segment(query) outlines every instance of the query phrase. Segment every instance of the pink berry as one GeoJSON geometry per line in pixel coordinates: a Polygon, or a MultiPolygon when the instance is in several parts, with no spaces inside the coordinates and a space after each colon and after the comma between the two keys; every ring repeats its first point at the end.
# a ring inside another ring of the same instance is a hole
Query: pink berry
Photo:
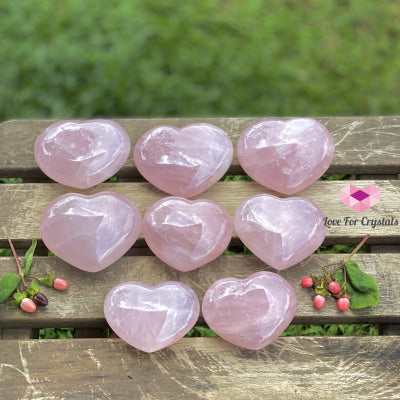
{"type": "Polygon", "coordinates": [[[339,283],[335,281],[331,281],[328,287],[330,292],[334,294],[336,294],[340,293],[341,289],[339,283]]]}
{"type": "Polygon", "coordinates": [[[36,309],[36,304],[29,298],[23,298],[20,304],[20,308],[24,311],[30,313],[34,312],[36,309]]]}
{"type": "Polygon", "coordinates": [[[67,289],[68,285],[67,281],[61,278],[55,278],[53,282],[53,288],[57,290],[62,291],[67,289]]]}
{"type": "Polygon", "coordinates": [[[311,277],[305,277],[304,279],[303,277],[302,283],[301,281],[302,286],[308,288],[313,286],[313,281],[311,277]]]}
{"type": "Polygon", "coordinates": [[[325,297],[321,295],[316,295],[314,298],[314,304],[315,308],[320,309],[325,305],[325,297]]]}
{"type": "Polygon", "coordinates": [[[339,310],[344,312],[345,311],[349,308],[350,304],[350,302],[348,298],[346,297],[340,297],[337,302],[337,306],[339,310]]]}

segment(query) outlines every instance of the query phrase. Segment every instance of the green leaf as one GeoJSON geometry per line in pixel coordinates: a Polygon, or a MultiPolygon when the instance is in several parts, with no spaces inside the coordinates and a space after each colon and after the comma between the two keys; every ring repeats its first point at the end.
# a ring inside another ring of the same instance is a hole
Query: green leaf
{"type": "Polygon", "coordinates": [[[11,300],[10,303],[12,306],[19,307],[20,303],[22,300],[22,299],[27,297],[27,293],[25,292],[21,293],[17,292],[13,295],[14,300],[11,300]]]}
{"type": "Polygon", "coordinates": [[[17,287],[21,279],[19,275],[11,273],[7,273],[9,274],[4,274],[0,280],[0,303],[6,301],[8,298],[14,291],[17,287]]]}
{"type": "Polygon", "coordinates": [[[15,300],[11,300],[10,302],[10,306],[11,305],[15,307],[19,307],[20,301],[15,300]]]}
{"type": "MultiPolygon", "coordinates": [[[[376,306],[379,302],[379,290],[376,282],[374,278],[368,274],[360,270],[356,262],[348,262],[346,265],[347,280],[346,285],[347,290],[352,293],[350,300],[350,308],[357,309],[376,306]]],[[[336,274],[336,279],[342,287],[344,283],[344,273],[342,268],[336,274]]]]}
{"type": "Polygon", "coordinates": [[[45,278],[37,278],[42,284],[46,286],[51,287],[53,286],[53,283],[55,279],[55,275],[53,273],[49,272],[48,271],[45,278]]]}
{"type": "Polygon", "coordinates": [[[23,300],[22,299],[27,297],[25,292],[23,293],[16,292],[18,293],[14,293],[13,298],[17,301],[19,302],[23,300]]]}
{"type": "Polygon", "coordinates": [[[315,287],[315,290],[314,288],[315,293],[325,296],[329,296],[330,294],[330,292],[324,288],[319,287],[315,287]]]}
{"type": "Polygon", "coordinates": [[[23,272],[26,276],[30,272],[33,261],[33,255],[37,245],[37,240],[34,238],[32,238],[32,243],[30,247],[25,254],[25,266],[23,270],[23,272]]]}
{"type": "Polygon", "coordinates": [[[33,289],[35,293],[39,293],[40,291],[40,287],[37,283],[33,281],[33,283],[32,281],[30,286],[32,290],[33,289]]]}

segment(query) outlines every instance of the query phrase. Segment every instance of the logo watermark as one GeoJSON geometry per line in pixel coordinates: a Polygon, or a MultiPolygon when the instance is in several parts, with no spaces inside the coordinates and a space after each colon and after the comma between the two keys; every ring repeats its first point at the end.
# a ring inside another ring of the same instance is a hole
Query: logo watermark
{"type": "Polygon", "coordinates": [[[360,213],[377,204],[380,200],[380,189],[372,185],[365,186],[364,188],[360,189],[350,184],[340,190],[340,201],[354,210],[360,213]]]}

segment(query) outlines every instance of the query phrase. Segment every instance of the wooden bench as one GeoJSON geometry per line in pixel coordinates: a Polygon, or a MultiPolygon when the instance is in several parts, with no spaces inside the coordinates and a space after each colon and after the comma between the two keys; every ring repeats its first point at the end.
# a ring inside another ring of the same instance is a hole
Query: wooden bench
{"type": "MultiPolygon", "coordinates": [[[[69,281],[69,288],[66,294],[44,289],[50,301],[47,307],[29,315],[5,303],[0,304],[0,326],[3,330],[0,342],[0,399],[30,399],[301,399],[400,399],[400,270],[400,226],[375,226],[359,224],[355,226],[335,226],[328,229],[325,244],[357,243],[369,232],[370,253],[353,256],[361,268],[375,277],[381,292],[380,304],[375,308],[339,312],[331,299],[322,310],[314,310],[310,292],[300,286],[301,277],[320,272],[321,265],[337,261],[344,255],[316,254],[294,267],[280,273],[295,289],[299,303],[293,324],[376,323],[381,325],[382,335],[363,337],[281,337],[265,349],[258,351],[243,350],[217,338],[185,338],[168,348],[152,354],[141,353],[114,336],[106,337],[103,301],[106,294],[114,285],[127,280],[136,280],[151,284],[172,280],[182,281],[194,289],[201,300],[206,290],[215,280],[229,276],[244,277],[268,267],[252,255],[226,255],[199,269],[188,273],[181,273],[168,267],[152,255],[141,238],[125,256],[104,271],[94,274],[81,272],[55,257],[49,257],[40,240],[32,271],[38,276],[50,270],[69,281]],[[39,340],[36,333],[39,327],[75,327],[75,339],[55,340],[39,340]]],[[[328,174],[356,174],[358,181],[319,181],[299,194],[315,201],[330,220],[347,217],[375,219],[394,218],[400,221],[400,118],[396,117],[319,118],[332,133],[336,144],[335,157],[328,174]],[[361,215],[339,202],[339,190],[349,182],[361,188],[370,183],[381,189],[381,202],[361,215]]],[[[36,136],[52,122],[23,120],[0,123],[0,177],[22,177],[23,184],[0,184],[0,226],[6,229],[21,255],[26,250],[32,237],[39,238],[39,218],[44,207],[54,198],[69,191],[77,191],[49,181],[34,163],[33,146],[36,136]]],[[[135,202],[143,214],[150,205],[166,195],[141,179],[131,157],[118,174],[118,182],[102,184],[80,193],[90,194],[105,190],[119,191],[135,202]]],[[[228,132],[235,145],[239,134],[257,118],[223,118],[219,119],[117,120],[127,130],[133,145],[148,128],[162,124],[181,126],[197,121],[211,122],[228,132]]],[[[212,199],[222,204],[232,216],[240,201],[251,195],[268,191],[254,182],[220,182],[198,197],[212,199]]],[[[15,261],[10,257],[1,257],[0,274],[16,271],[15,261]]],[[[243,174],[235,156],[229,174],[243,174]]],[[[9,247],[0,229],[0,248],[9,247]]],[[[232,244],[240,243],[235,233],[232,244]]]]}

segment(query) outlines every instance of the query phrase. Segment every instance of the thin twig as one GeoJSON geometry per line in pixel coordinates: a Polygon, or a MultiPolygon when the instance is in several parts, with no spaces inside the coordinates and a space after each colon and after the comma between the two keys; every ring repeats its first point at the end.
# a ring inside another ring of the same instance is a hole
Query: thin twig
{"type": "Polygon", "coordinates": [[[356,247],[352,252],[343,262],[345,265],[351,258],[361,247],[368,239],[370,235],[368,233],[363,239],[356,247]]]}
{"type": "Polygon", "coordinates": [[[343,290],[346,291],[346,287],[347,275],[346,267],[344,266],[343,270],[344,280],[343,286],[343,290]]]}
{"type": "Polygon", "coordinates": [[[362,246],[368,239],[370,235],[368,233],[362,240],[351,253],[346,259],[338,264],[339,263],[334,263],[325,265],[323,271],[326,275],[326,272],[325,267],[333,265],[338,265],[338,267],[334,270],[332,274],[334,275],[338,270],[343,268],[344,270],[344,283],[346,283],[346,270],[345,265],[352,257],[362,246]]]}
{"type": "Polygon", "coordinates": [[[11,248],[13,254],[18,266],[19,274],[23,283],[26,289],[27,286],[28,287],[24,278],[24,273],[22,268],[17,254],[13,244],[8,234],[5,232],[7,238],[11,248]]]}

